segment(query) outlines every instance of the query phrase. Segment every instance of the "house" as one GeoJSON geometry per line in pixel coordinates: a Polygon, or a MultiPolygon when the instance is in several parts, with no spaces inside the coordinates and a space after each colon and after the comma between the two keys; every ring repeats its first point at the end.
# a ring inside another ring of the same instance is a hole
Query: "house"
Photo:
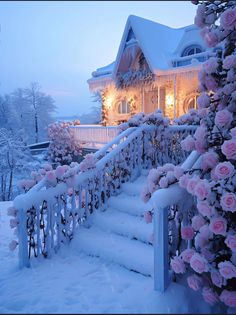
{"type": "Polygon", "coordinates": [[[136,16],[130,15],[127,21],[116,58],[114,62],[93,72],[92,77],[88,80],[89,88],[92,93],[97,93],[101,96],[103,121],[103,125],[116,125],[129,119],[131,115],[140,112],[150,113],[159,108],[163,111],[165,115],[172,119],[186,113],[191,108],[196,108],[196,98],[199,94],[198,87],[198,73],[202,63],[210,57],[216,54],[216,50],[207,47],[204,42],[200,34],[200,30],[194,25],[191,25],[176,29],[136,16]]]}

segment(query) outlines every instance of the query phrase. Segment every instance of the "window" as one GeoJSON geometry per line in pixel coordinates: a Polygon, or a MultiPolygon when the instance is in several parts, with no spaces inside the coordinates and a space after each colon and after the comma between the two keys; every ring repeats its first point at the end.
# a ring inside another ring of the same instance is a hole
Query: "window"
{"type": "Polygon", "coordinates": [[[181,56],[184,57],[184,56],[188,56],[196,54],[203,52],[202,48],[200,47],[202,46],[196,45],[190,45],[192,46],[187,46],[189,47],[185,48],[181,56]]]}
{"type": "Polygon", "coordinates": [[[119,102],[118,107],[118,113],[121,114],[126,114],[130,113],[130,106],[129,102],[125,101],[127,100],[121,100],[123,101],[119,102]]]}

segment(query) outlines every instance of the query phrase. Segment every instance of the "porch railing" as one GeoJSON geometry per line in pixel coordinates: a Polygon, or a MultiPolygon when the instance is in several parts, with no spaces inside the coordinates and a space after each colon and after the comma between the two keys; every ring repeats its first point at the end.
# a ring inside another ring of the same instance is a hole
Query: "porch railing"
{"type": "Polygon", "coordinates": [[[66,183],[60,183],[53,187],[46,189],[43,181],[41,182],[27,193],[16,197],[14,201],[14,206],[18,210],[19,232],[19,261],[20,267],[30,266],[30,258],[33,256],[38,257],[40,256],[49,257],[60,249],[62,243],[66,244],[72,239],[76,229],[82,224],[89,224],[89,218],[91,213],[98,210],[105,210],[107,206],[107,201],[111,196],[119,193],[121,188],[121,184],[139,177],[141,169],[149,169],[167,162],[182,163],[185,159],[187,155],[181,148],[180,144],[181,140],[185,138],[187,134],[192,134],[196,131],[196,126],[171,126],[160,132],[158,128],[153,126],[143,126],[126,130],[110,143],[96,153],[98,160],[95,168],[87,172],[76,175],[72,192],[69,193],[66,183]]]}

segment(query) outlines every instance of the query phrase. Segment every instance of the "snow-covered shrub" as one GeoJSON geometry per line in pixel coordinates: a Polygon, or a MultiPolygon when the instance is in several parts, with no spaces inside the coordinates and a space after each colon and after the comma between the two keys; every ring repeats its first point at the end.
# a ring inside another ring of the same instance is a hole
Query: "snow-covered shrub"
{"type": "MultiPolygon", "coordinates": [[[[201,291],[203,298],[212,305],[221,302],[228,308],[236,308],[236,170],[236,47],[235,42],[236,36],[236,1],[192,1],[199,5],[194,23],[202,29],[201,33],[209,47],[219,46],[223,47],[222,53],[209,59],[203,66],[199,74],[201,94],[198,99],[198,108],[206,114],[201,117],[200,124],[193,137],[189,136],[182,142],[182,148],[188,151],[195,150],[201,154],[201,162],[200,169],[187,172],[178,178],[180,186],[186,189],[193,197],[196,203],[197,212],[188,217],[181,228],[181,238],[192,245],[186,256],[186,249],[180,249],[178,255],[174,254],[171,258],[171,267],[176,274],[188,273],[187,283],[190,288],[197,291],[201,291]]],[[[154,170],[149,176],[147,192],[144,199],[148,199],[154,190],[160,187],[167,187],[177,179],[174,174],[174,169],[170,169],[169,176],[159,170],[154,170]]]]}
{"type": "Polygon", "coordinates": [[[183,115],[179,117],[174,119],[173,122],[174,125],[199,125],[200,123],[200,119],[207,113],[205,112],[207,111],[203,110],[190,109],[188,113],[184,114],[183,115]]]}
{"type": "MultiPolygon", "coordinates": [[[[49,125],[48,130],[48,135],[50,143],[48,150],[49,159],[57,164],[68,164],[74,160],[77,157],[82,154],[81,148],[75,138],[74,134],[69,127],[74,124],[70,122],[57,122],[49,125]]],[[[79,121],[75,121],[75,125],[79,124],[79,121]]]]}

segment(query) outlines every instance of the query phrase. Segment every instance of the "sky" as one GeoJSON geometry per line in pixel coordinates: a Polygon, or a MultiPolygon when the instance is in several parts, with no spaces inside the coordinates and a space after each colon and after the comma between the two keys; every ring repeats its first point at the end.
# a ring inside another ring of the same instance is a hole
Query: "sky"
{"type": "Polygon", "coordinates": [[[116,57],[126,21],[129,15],[136,15],[176,28],[192,24],[197,8],[189,1],[0,1],[0,23],[1,27],[0,38],[0,94],[10,93],[18,87],[26,88],[32,82],[39,82],[43,92],[49,94],[54,98],[57,109],[56,116],[69,116],[78,115],[89,112],[92,106],[97,105],[93,101],[87,82],[93,71],[114,61],[116,57]]]}

